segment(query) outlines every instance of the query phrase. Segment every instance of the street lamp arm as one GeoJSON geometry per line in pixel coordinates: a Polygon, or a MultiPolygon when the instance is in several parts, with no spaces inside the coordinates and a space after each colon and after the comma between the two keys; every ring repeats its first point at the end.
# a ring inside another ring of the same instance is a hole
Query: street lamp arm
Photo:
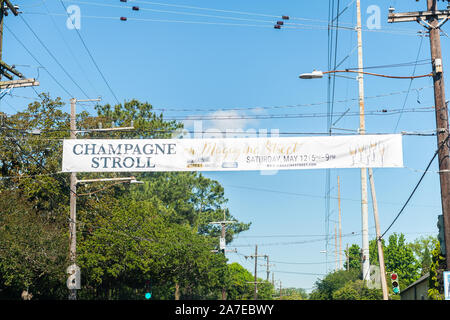
{"type": "Polygon", "coordinates": [[[127,177],[109,178],[92,179],[80,180],[76,180],[77,184],[80,183],[87,183],[98,182],[117,181],[125,182],[128,181],[135,180],[135,179],[134,175],[133,177],[127,177]]]}
{"type": "Polygon", "coordinates": [[[77,193],[76,197],[82,196],[91,195],[105,190],[111,188],[116,185],[126,182],[128,181],[119,181],[114,183],[104,187],[105,188],[98,189],[98,190],[86,193],[77,193]]]}
{"type": "Polygon", "coordinates": [[[395,76],[385,75],[367,72],[362,71],[345,69],[346,70],[337,70],[321,72],[324,74],[332,73],[345,72],[358,73],[376,76],[389,78],[402,79],[410,79],[428,77],[433,76],[433,73],[425,74],[427,75],[411,76],[395,76]]]}

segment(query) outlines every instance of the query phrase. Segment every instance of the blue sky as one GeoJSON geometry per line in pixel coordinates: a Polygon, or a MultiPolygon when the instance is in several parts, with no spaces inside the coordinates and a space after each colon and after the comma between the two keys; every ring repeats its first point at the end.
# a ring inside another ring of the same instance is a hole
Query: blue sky
{"type": "MultiPolygon", "coordinates": [[[[201,125],[203,129],[273,130],[280,133],[326,133],[328,119],[323,116],[311,118],[300,117],[272,118],[279,115],[326,114],[328,79],[300,80],[297,75],[317,69],[326,71],[328,67],[328,1],[259,1],[175,0],[161,2],[143,1],[64,1],[64,6],[77,5],[81,13],[80,33],[102,74],[98,72],[76,32],[66,27],[67,16],[60,0],[40,0],[32,2],[17,0],[24,19],[10,15],[5,18],[3,60],[29,77],[38,78],[41,85],[35,90],[49,92],[54,97],[59,96],[68,103],[71,95],[81,99],[101,97],[104,104],[133,99],[150,102],[156,109],[166,109],[164,116],[185,119],[186,128],[192,129],[195,123],[188,118],[194,115],[227,115],[253,117],[252,119],[203,121],[201,125]],[[289,15],[292,19],[278,31],[272,26],[282,15],[289,15]],[[28,24],[59,62],[53,59],[28,28],[28,24]],[[33,54],[34,59],[16,39],[11,30],[33,54]],[[139,6],[141,10],[132,12],[131,5],[139,6]],[[64,89],[53,80],[49,73],[57,79],[64,89]],[[129,21],[119,21],[123,15],[129,21]]],[[[326,170],[283,171],[270,175],[253,172],[220,172],[204,174],[223,183],[232,214],[241,221],[252,222],[252,227],[229,244],[229,249],[237,249],[238,253],[227,253],[229,259],[240,263],[253,273],[254,261],[243,256],[253,254],[257,243],[259,254],[269,255],[274,278],[285,286],[310,289],[321,275],[335,268],[334,226],[338,219],[337,177],[340,176],[343,246],[361,243],[360,171],[353,169],[332,169],[330,173],[330,212],[328,229],[326,223],[326,170]],[[328,249],[325,240],[328,233],[328,249]]],[[[423,27],[416,23],[387,24],[388,6],[393,5],[398,12],[425,10],[425,1],[363,1],[362,8],[364,66],[369,67],[391,65],[419,61],[417,65],[370,69],[371,72],[401,76],[429,74],[429,39],[416,35],[423,27]],[[381,15],[380,29],[370,29],[366,21],[373,16],[366,11],[370,5],[378,5],[381,15]]],[[[435,129],[434,111],[425,108],[434,106],[431,78],[401,80],[365,76],[366,133],[428,132],[435,129]],[[390,115],[373,115],[374,111],[385,109],[403,109],[405,113],[390,115]]],[[[382,233],[389,226],[410,194],[436,149],[436,137],[405,135],[403,139],[404,169],[375,169],[374,173],[382,233]]],[[[385,237],[393,232],[404,233],[408,241],[437,233],[436,222],[440,210],[439,181],[435,161],[409,205],[385,237]]],[[[341,0],[340,8],[350,5],[340,17],[340,25],[348,28],[339,29],[336,62],[344,61],[341,68],[357,68],[356,32],[348,27],[356,25],[356,6],[353,0],[341,0]]],[[[334,122],[344,112],[358,112],[358,87],[354,75],[352,79],[336,77],[334,96],[334,122]]],[[[10,114],[24,108],[37,94],[30,88],[13,89],[0,102],[0,110],[10,114]]],[[[355,130],[359,127],[359,117],[346,115],[334,125],[340,129],[355,130]]],[[[372,206],[369,202],[370,239],[375,235],[372,206]]],[[[265,260],[259,258],[258,276],[266,278],[265,260]]],[[[448,38],[441,37],[445,69],[448,38]]],[[[93,111],[91,103],[79,105],[79,110],[93,111]]],[[[336,129],[334,133],[349,132],[336,129]]]]}

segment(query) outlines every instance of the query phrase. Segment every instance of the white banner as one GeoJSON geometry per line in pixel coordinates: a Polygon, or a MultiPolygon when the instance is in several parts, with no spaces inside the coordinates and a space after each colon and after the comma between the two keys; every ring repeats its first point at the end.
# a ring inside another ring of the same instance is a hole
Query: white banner
{"type": "Polygon", "coordinates": [[[361,135],[339,136],[302,137],[245,138],[205,139],[138,139],[116,140],[90,139],[86,140],[77,139],[64,140],[63,153],[62,172],[132,172],[155,171],[231,171],[264,170],[320,169],[329,168],[403,167],[402,146],[402,135],[394,135],[361,135]]]}

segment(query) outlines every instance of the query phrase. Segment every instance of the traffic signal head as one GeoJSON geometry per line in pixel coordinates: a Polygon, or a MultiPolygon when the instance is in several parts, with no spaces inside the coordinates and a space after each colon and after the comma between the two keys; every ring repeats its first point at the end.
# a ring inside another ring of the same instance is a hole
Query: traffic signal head
{"type": "Polygon", "coordinates": [[[144,295],[147,300],[151,299],[152,295],[152,288],[151,283],[150,281],[146,281],[145,286],[145,293],[144,295]]]}
{"type": "Polygon", "coordinates": [[[445,255],[446,253],[445,239],[444,228],[444,224],[443,215],[439,215],[438,218],[437,226],[438,228],[438,239],[440,244],[441,254],[441,255],[445,255]]]}
{"type": "Polygon", "coordinates": [[[390,279],[391,277],[391,280],[393,291],[395,294],[399,294],[400,293],[400,289],[399,284],[398,277],[397,273],[392,273],[390,279]]]}

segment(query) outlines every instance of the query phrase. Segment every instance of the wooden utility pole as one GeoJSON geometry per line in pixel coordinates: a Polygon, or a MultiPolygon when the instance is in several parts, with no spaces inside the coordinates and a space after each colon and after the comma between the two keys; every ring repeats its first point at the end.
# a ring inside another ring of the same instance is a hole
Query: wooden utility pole
{"type": "MultiPolygon", "coordinates": [[[[361,206],[362,228],[362,272],[364,281],[368,281],[370,277],[369,244],[368,223],[368,210],[367,177],[367,168],[361,168],[361,206]]],[[[358,67],[360,71],[363,71],[363,62],[362,39],[361,10],[360,0],[356,0],[357,12],[357,19],[358,63],[358,67]]],[[[358,73],[359,95],[360,123],[359,134],[364,135],[365,131],[364,94],[364,90],[363,73],[358,73]]]]}
{"type": "Polygon", "coordinates": [[[337,227],[335,222],[334,226],[335,230],[335,271],[339,270],[338,269],[338,244],[337,227]]]}
{"type": "MultiPolygon", "coordinates": [[[[267,255],[258,255],[258,247],[259,246],[255,245],[255,255],[245,256],[245,258],[251,257],[249,258],[255,258],[254,281],[255,288],[254,289],[254,300],[257,300],[257,291],[258,293],[257,284],[258,284],[257,277],[257,258],[259,257],[263,257],[267,258],[267,255]]],[[[251,283],[253,282],[248,282],[251,283]]]]}
{"type": "Polygon", "coordinates": [[[346,248],[347,255],[346,253],[347,266],[347,270],[348,272],[350,268],[349,267],[349,250],[348,243],[346,246],[347,250],[346,248]]]}
{"type": "Polygon", "coordinates": [[[14,16],[18,16],[19,12],[18,7],[14,5],[8,0],[0,0],[0,80],[3,75],[10,80],[8,81],[0,81],[0,89],[10,89],[20,87],[38,86],[39,82],[34,79],[26,79],[19,71],[15,70],[14,66],[10,66],[2,61],[3,51],[3,33],[4,17],[8,15],[8,10],[12,12],[14,16]],[[13,74],[21,79],[19,80],[13,80],[13,74]],[[8,73],[11,72],[12,74],[8,73]]]}
{"type": "MultiPolygon", "coordinates": [[[[78,269],[76,263],[76,233],[77,225],[76,227],[77,215],[76,207],[77,197],[77,177],[75,172],[71,172],[70,179],[70,215],[69,230],[70,244],[69,259],[71,263],[71,266],[75,266],[72,270],[78,269]]],[[[71,106],[70,129],[70,139],[77,139],[76,114],[76,103],[79,102],[96,101],[100,101],[101,99],[96,99],[78,100],[73,97],[70,101],[71,106]]],[[[77,300],[77,290],[76,286],[70,286],[69,291],[69,300],[77,300]]],[[[79,273],[77,276],[80,277],[79,273]]]]}
{"type": "MultiPolygon", "coordinates": [[[[70,247],[70,255],[69,253],[70,262],[74,265],[76,265],[76,195],[77,178],[75,172],[72,172],[70,176],[70,220],[69,225],[70,247]]],[[[71,105],[70,130],[70,139],[76,139],[76,99],[72,98],[70,101],[71,105]]],[[[69,289],[69,300],[76,300],[77,297],[77,293],[76,289],[69,289]]]]}
{"type": "MultiPolygon", "coordinates": [[[[227,221],[225,220],[226,216],[225,210],[224,212],[224,217],[223,221],[213,222],[209,223],[212,224],[217,224],[221,225],[221,236],[219,242],[219,251],[221,251],[225,256],[225,252],[227,252],[226,247],[226,238],[225,240],[226,234],[226,225],[229,224],[236,223],[236,221],[227,221]]],[[[226,300],[226,291],[224,287],[222,290],[222,300],[226,300]]]]}
{"type": "Polygon", "coordinates": [[[339,227],[339,269],[343,268],[342,267],[342,233],[341,218],[341,214],[340,187],[340,183],[339,176],[337,177],[338,189],[338,209],[339,215],[338,219],[339,227]]]}
{"type": "Polygon", "coordinates": [[[391,8],[388,18],[388,23],[416,21],[428,30],[430,42],[431,60],[433,72],[434,92],[438,153],[440,181],[442,214],[443,213],[446,256],[446,270],[450,270],[450,173],[449,144],[447,140],[449,135],[448,111],[445,99],[445,93],[442,52],[441,52],[440,29],[445,22],[450,18],[450,10],[438,10],[437,5],[437,0],[427,0],[427,11],[396,13],[391,8]]]}
{"type": "Polygon", "coordinates": [[[257,260],[258,256],[257,251],[257,245],[255,245],[255,256],[254,254],[255,260],[255,269],[254,280],[255,284],[254,282],[255,287],[254,292],[254,300],[257,300],[257,260]]]}
{"type": "Polygon", "coordinates": [[[374,217],[376,229],[376,237],[378,252],[379,262],[380,268],[381,284],[383,296],[383,300],[388,300],[388,292],[386,279],[386,275],[384,259],[384,255],[382,245],[382,240],[380,230],[378,210],[374,181],[373,176],[373,172],[372,168],[369,168],[369,178],[371,190],[372,200],[373,205],[374,217]]]}

